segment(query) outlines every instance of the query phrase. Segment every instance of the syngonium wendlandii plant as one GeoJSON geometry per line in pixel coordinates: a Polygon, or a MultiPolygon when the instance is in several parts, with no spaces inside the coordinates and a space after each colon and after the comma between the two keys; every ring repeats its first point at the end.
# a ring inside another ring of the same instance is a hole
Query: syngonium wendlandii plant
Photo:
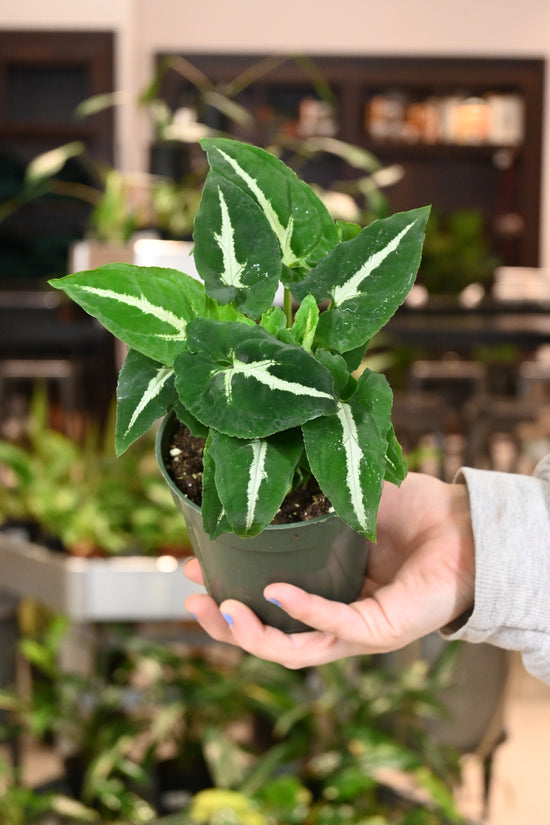
{"type": "Polygon", "coordinates": [[[361,228],[354,224],[335,222],[313,190],[275,156],[259,148],[223,137],[202,140],[210,166],[194,228],[194,261],[203,282],[176,270],[115,264],[49,281],[65,292],[130,348],[118,381],[116,449],[119,454],[171,409],[194,435],[205,436],[202,513],[205,528],[212,538],[229,531],[245,538],[259,533],[271,522],[289,490],[313,475],[339,516],[359,533],[374,539],[383,479],[399,484],[408,471],[391,423],[392,392],[385,377],[367,368],[354,378],[369,342],[402,303],[416,279],[429,207],[396,214],[361,228]],[[284,286],[283,308],[273,302],[280,283],[284,286]]]}

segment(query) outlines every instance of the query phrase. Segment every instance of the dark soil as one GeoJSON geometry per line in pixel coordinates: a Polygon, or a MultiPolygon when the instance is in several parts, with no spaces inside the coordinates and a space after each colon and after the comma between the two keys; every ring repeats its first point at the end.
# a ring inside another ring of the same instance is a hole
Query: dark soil
{"type": "MultiPolygon", "coordinates": [[[[165,460],[168,471],[175,483],[189,499],[200,507],[202,502],[202,480],[203,464],[202,459],[205,439],[192,436],[188,429],[182,424],[178,424],[173,434],[165,460]]],[[[321,491],[315,479],[311,477],[308,483],[292,492],[286,497],[272,523],[281,524],[304,521],[330,513],[332,505],[329,500],[321,491]]]]}

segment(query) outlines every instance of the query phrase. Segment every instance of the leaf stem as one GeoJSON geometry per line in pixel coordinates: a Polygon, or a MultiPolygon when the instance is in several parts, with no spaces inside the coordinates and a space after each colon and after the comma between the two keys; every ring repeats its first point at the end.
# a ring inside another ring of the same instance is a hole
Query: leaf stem
{"type": "Polygon", "coordinates": [[[293,322],[292,309],[292,297],[291,293],[289,289],[285,287],[284,290],[283,304],[283,308],[286,318],[286,323],[287,329],[291,327],[293,322]]]}

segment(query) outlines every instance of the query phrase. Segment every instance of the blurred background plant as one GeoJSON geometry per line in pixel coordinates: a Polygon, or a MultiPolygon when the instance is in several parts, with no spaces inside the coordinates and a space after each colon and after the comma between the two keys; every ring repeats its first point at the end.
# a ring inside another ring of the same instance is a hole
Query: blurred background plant
{"type": "Polygon", "coordinates": [[[86,806],[74,799],[64,794],[53,792],[38,792],[31,788],[21,785],[16,779],[16,773],[7,759],[0,755],[0,825],[48,825],[54,816],[56,823],[68,825],[77,825],[77,823],[97,823],[99,819],[96,811],[86,806]]]}
{"type": "Polygon", "coordinates": [[[418,278],[418,282],[425,286],[430,295],[457,295],[471,284],[478,284],[486,288],[490,285],[495,269],[500,263],[491,249],[484,218],[481,212],[475,209],[463,209],[455,210],[444,216],[439,210],[433,209],[427,227],[422,260],[418,278]]]}
{"type": "Polygon", "coordinates": [[[222,646],[211,645],[197,649],[183,642],[169,644],[140,636],[127,627],[113,625],[97,649],[93,674],[78,673],[58,664],[67,628],[66,620],[55,616],[40,632],[22,639],[21,652],[34,671],[30,694],[7,690],[0,692],[0,707],[10,712],[3,736],[25,735],[62,749],[64,772],[54,790],[95,811],[100,823],[155,822],[158,815],[178,814],[173,823],[267,822],[276,825],[383,825],[439,825],[463,822],[453,801],[452,786],[459,781],[459,754],[435,741],[426,722],[443,714],[443,695],[452,678],[456,649],[452,644],[431,664],[423,660],[391,670],[382,660],[365,657],[345,660],[302,672],[291,671],[222,646]]]}
{"type": "Polygon", "coordinates": [[[113,448],[113,416],[101,435],[89,428],[81,443],[49,426],[47,395],[38,389],[32,400],[25,434],[20,443],[6,440],[0,442],[0,524],[6,528],[17,524],[25,526],[34,540],[52,546],[64,549],[74,555],[143,554],[170,553],[176,555],[189,555],[190,547],[185,524],[173,504],[170,492],[158,471],[154,450],[153,436],[138,443],[121,458],[116,458],[113,448]]]}
{"type": "MultiPolygon", "coordinates": [[[[150,148],[149,173],[129,173],[97,162],[87,151],[83,143],[74,141],[39,155],[26,168],[22,182],[7,188],[0,201],[0,222],[28,204],[45,197],[69,198],[82,201],[90,207],[86,236],[111,244],[126,244],[137,231],[154,232],[166,239],[190,239],[208,165],[198,144],[201,137],[224,134],[264,145],[307,178],[319,156],[343,160],[353,172],[346,180],[332,181],[316,188],[336,218],[366,223],[389,212],[389,208],[382,190],[401,178],[402,168],[394,165],[386,168],[367,150],[339,140],[332,134],[295,134],[276,118],[263,119],[237,100],[245,90],[289,58],[276,56],[261,60],[229,82],[216,84],[183,57],[170,58],[161,63],[136,103],[149,114],[153,138],[150,148]],[[160,96],[161,83],[167,72],[177,72],[189,82],[197,93],[192,105],[184,105],[173,112],[160,96]],[[74,180],[77,167],[81,179],[74,180]]],[[[334,95],[312,60],[296,57],[321,104],[327,108],[327,122],[335,122],[334,95]]],[[[81,103],[74,114],[78,118],[86,118],[108,107],[137,104],[119,92],[91,97],[81,103]]]]}

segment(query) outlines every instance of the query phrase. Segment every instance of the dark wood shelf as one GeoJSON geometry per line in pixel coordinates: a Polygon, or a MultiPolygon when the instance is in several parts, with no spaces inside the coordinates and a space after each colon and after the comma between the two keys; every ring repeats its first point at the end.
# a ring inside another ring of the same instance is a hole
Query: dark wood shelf
{"type": "Polygon", "coordinates": [[[385,140],[366,137],[362,142],[365,148],[379,156],[390,155],[419,158],[425,158],[429,160],[452,159],[492,160],[496,153],[504,152],[509,153],[511,158],[517,157],[523,154],[525,150],[523,145],[476,143],[465,144],[445,142],[411,142],[403,140],[385,140]]]}
{"type": "MultiPolygon", "coordinates": [[[[511,266],[539,266],[542,134],[542,117],[544,97],[544,60],[500,57],[413,57],[312,55],[305,59],[281,55],[236,99],[262,118],[283,100],[282,110],[273,114],[281,123],[292,128],[292,108],[303,94],[323,97],[317,93],[324,82],[329,92],[325,98],[334,102],[336,117],[336,138],[367,148],[383,163],[400,163],[404,168],[404,179],[385,191],[392,209],[397,211],[428,203],[446,213],[463,208],[478,209],[484,217],[497,255],[503,264],[511,266]],[[519,145],[440,143],[433,144],[375,140],[368,135],[365,125],[365,107],[372,96],[396,90],[416,100],[449,95],[480,96],[487,94],[516,95],[522,101],[524,138],[519,145]],[[523,229],[512,236],[503,236],[501,228],[510,214],[523,229]]],[[[182,57],[203,73],[215,84],[228,88],[236,78],[267,59],[266,55],[180,53],[182,57]]],[[[160,94],[173,110],[200,100],[198,91],[181,73],[168,70],[162,78],[160,94]]],[[[357,176],[357,171],[328,159],[307,166],[312,175],[310,181],[326,185],[327,181],[357,176]]],[[[237,137],[260,144],[269,130],[264,122],[248,132],[233,131],[237,137]]],[[[157,64],[177,55],[157,54],[157,64]]],[[[218,125],[232,130],[231,124],[225,122],[218,125]]]]}
{"type": "Polygon", "coordinates": [[[57,138],[64,141],[79,140],[89,141],[94,135],[94,128],[86,122],[81,123],[69,122],[57,122],[31,121],[22,123],[13,123],[5,122],[0,124],[0,140],[4,141],[9,140],[31,138],[36,141],[37,134],[46,139],[57,138]]]}

